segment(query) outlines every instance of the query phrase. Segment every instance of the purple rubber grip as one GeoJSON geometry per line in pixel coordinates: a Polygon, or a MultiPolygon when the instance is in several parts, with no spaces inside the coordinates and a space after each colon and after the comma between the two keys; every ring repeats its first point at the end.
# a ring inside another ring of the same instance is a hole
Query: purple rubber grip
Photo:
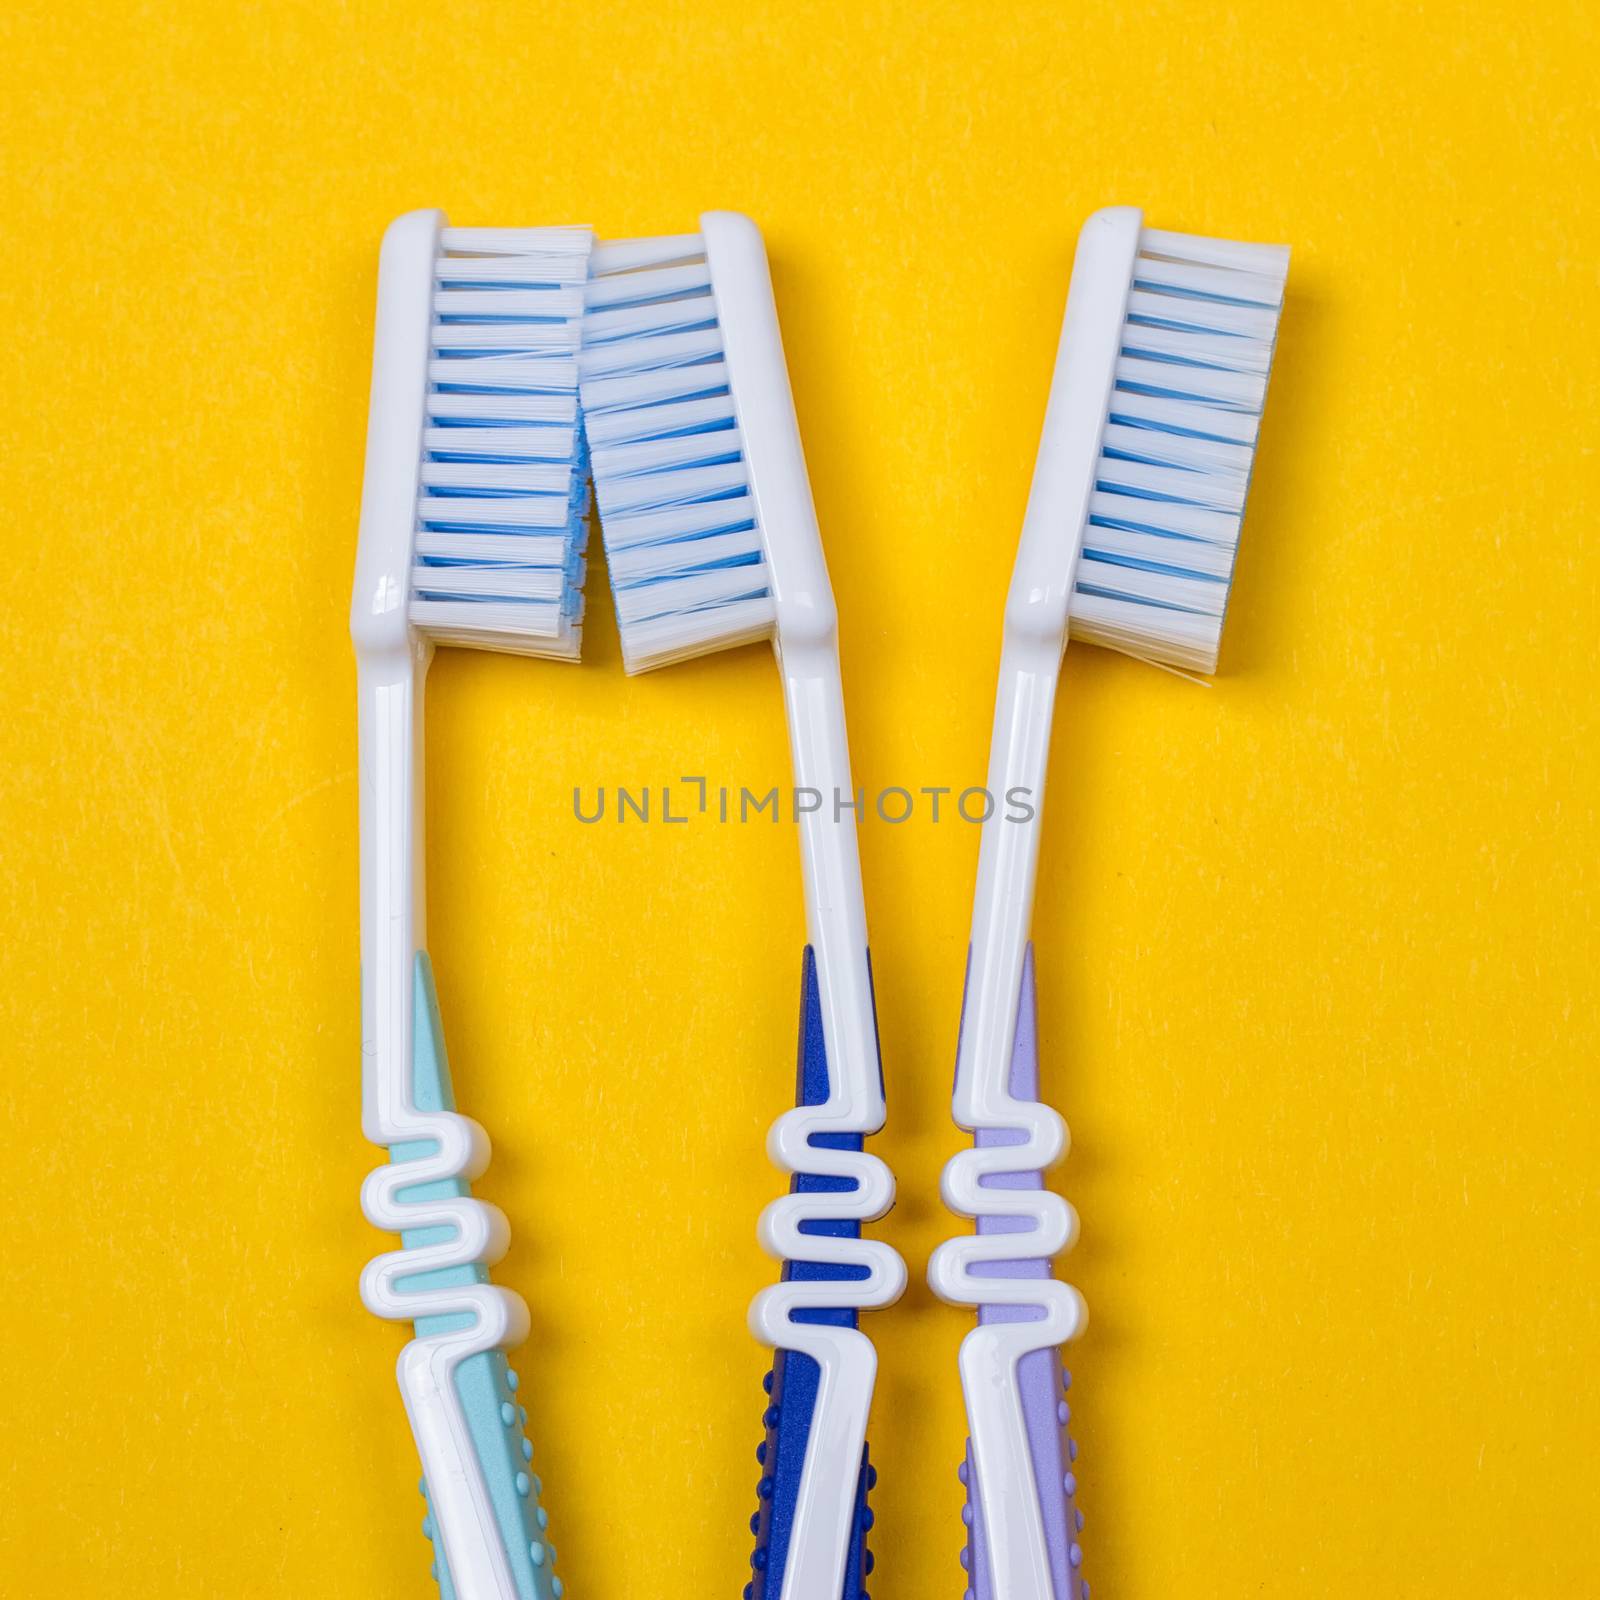
{"type": "MultiPolygon", "coordinates": [[[[1081,1576],[1082,1550],[1078,1540],[1084,1521],[1075,1504],[1077,1445],[1068,1432],[1070,1410],[1065,1395],[1071,1381],[1055,1349],[1028,1352],[1019,1363],[1018,1380],[1056,1600],[1089,1600],[1089,1585],[1081,1576]]],[[[1034,951],[1030,942],[1025,953],[1008,1090],[1015,1100],[1037,1100],[1039,1079],[1034,951]]],[[[980,1502],[973,1479],[976,1471],[970,1444],[959,1474],[968,1491],[964,1519],[970,1531],[962,1562],[968,1573],[967,1600],[1005,1600],[993,1593],[980,1502]]],[[[1049,1259],[1035,1256],[974,1265],[973,1275],[1012,1279],[1048,1279],[1053,1274],[1049,1259]]],[[[984,1183],[987,1189],[1041,1190],[1043,1173],[1034,1170],[994,1175],[984,1183]]],[[[1029,1307],[980,1304],[979,1323],[1032,1320],[1029,1307]]],[[[1023,1130],[979,1130],[974,1141],[980,1149],[1025,1143],[1023,1130]]],[[[1026,1219],[983,1216],[977,1225],[980,1236],[1026,1231],[1026,1219]]]]}

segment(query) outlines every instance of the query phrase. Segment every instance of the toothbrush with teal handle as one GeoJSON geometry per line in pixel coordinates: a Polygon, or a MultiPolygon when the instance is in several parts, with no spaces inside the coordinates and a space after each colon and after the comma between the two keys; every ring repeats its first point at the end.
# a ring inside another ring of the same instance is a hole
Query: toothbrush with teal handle
{"type": "Polygon", "coordinates": [[[799,1104],[779,1117],[768,1138],[769,1155],[792,1176],[790,1191],[765,1209],[758,1230],[764,1249],[783,1264],[781,1281],[758,1294],[748,1317],[753,1334],[774,1351],[750,1593],[766,1600],[858,1600],[866,1567],[866,1434],[878,1358],[857,1313],[893,1303],[905,1287],[905,1264],[889,1246],[859,1233],[893,1204],[893,1175],[862,1143],[884,1124],[884,1107],[837,643],[837,617],[806,471],[763,242],[753,222],[732,212],[708,212],[697,234],[600,244],[595,250],[580,362],[582,404],[625,664],[634,673],[760,639],[773,644],[782,683],[793,765],[807,932],[799,1104]]]}
{"type": "Polygon", "coordinates": [[[510,1241],[505,1216],[469,1192],[490,1158],[484,1129],[455,1110],[425,947],[422,710],[426,675],[436,644],[464,645],[572,661],[579,654],[586,478],[576,396],[576,352],[591,236],[588,229],[453,229],[438,211],[417,211],[391,224],[382,247],[367,457],[351,623],[357,658],[360,771],[363,1131],[390,1156],[363,1184],[362,1207],[373,1225],[401,1235],[402,1246],[371,1261],[361,1277],[362,1300],[375,1315],[414,1326],[397,1362],[398,1384],[421,1459],[435,1574],[444,1600],[560,1600],[516,1384],[503,1352],[526,1337],[530,1319],[522,1299],[487,1276],[510,1241]]]}
{"type": "MultiPolygon", "coordinates": [[[[466,1356],[455,1369],[454,1384],[489,1495],[498,1532],[520,1594],[561,1600],[564,1584],[554,1570],[556,1553],[546,1534],[548,1514],[539,1501],[542,1485],[533,1468],[533,1445],[524,1432],[528,1419],[518,1376],[502,1350],[491,1349],[466,1356]]],[[[421,953],[416,960],[413,1090],[415,1106],[424,1115],[455,1112],[454,1097],[430,963],[421,953]]],[[[418,1251],[451,1244],[449,1228],[434,1223],[401,1230],[400,1293],[435,1292],[450,1296],[463,1287],[488,1284],[487,1266],[482,1260],[406,1272],[418,1251]]],[[[396,1190],[393,1198],[402,1207],[470,1197],[470,1185],[461,1177],[408,1183],[396,1190]]],[[[407,1168],[429,1157],[432,1142],[419,1139],[393,1145],[388,1152],[398,1178],[409,1176],[407,1168]]],[[[414,1320],[418,1340],[449,1334],[460,1324],[461,1312],[444,1311],[414,1320]]],[[[444,1551],[436,1552],[433,1571],[443,1600],[461,1600],[444,1551]]],[[[419,1484],[426,1506],[422,1529],[431,1542],[438,1536],[426,1477],[419,1484]]]]}

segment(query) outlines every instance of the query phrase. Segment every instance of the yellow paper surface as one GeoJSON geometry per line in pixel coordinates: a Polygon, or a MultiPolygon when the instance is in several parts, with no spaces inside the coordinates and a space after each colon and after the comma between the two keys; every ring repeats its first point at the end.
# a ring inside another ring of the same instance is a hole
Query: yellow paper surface
{"type": "MultiPolygon", "coordinates": [[[[857,778],[870,789],[982,782],[1000,615],[1079,222],[1101,203],[1142,204],[1153,225],[1295,246],[1290,291],[1219,683],[1210,691],[1096,652],[1071,653],[1058,720],[1037,919],[1046,1086],[1076,1137],[1057,1182],[1083,1214],[1083,1243],[1066,1268],[1093,1310],[1073,1363],[1087,1568],[1098,1596],[1551,1597],[1600,1596],[1595,951],[1595,32],[1585,5],[1133,4],[143,4],[20,1],[0,24],[5,93],[4,457],[0,1011],[7,1375],[0,1387],[0,1589],[8,1598],[429,1596],[415,1461],[391,1374],[401,1335],[362,1312],[356,1274],[383,1242],[359,1217],[356,814],[352,663],[345,630],[365,422],[376,245],[391,215],[435,203],[463,223],[593,222],[605,235],[691,230],[702,207],[742,207],[764,225],[839,608],[857,778]]],[[[503,1278],[531,1302],[535,1336],[519,1358],[560,1566],[574,1600],[737,1594],[746,1577],[764,1358],[744,1331],[745,1304],[774,1271],[753,1242],[757,1211],[779,1188],[762,1137],[790,1093],[803,921],[789,827],[578,825],[573,785],[783,782],[787,751],[774,670],[758,649],[625,681],[600,571],[583,667],[443,653],[428,708],[430,938],[461,1101],[497,1146],[481,1191],[513,1220],[503,1278]]],[[[937,1200],[977,831],[921,816],[862,836],[899,1209],[878,1230],[909,1257],[914,1287],[872,1325],[883,1367],[875,1419],[877,1600],[960,1595],[958,1314],[922,1286],[927,1253],[951,1225],[937,1200]]]]}

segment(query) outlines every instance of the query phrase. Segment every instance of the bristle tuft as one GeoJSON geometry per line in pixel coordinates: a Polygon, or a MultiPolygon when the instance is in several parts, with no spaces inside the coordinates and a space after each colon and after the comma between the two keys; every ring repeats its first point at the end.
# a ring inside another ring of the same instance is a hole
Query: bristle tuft
{"type": "Polygon", "coordinates": [[[1142,233],[1070,614],[1071,636],[1184,671],[1211,673],[1215,666],[1287,272],[1288,250],[1145,229],[1142,233]]]}
{"type": "Polygon", "coordinates": [[[635,672],[770,636],[774,618],[768,575],[723,353],[723,346],[701,238],[696,235],[602,244],[593,252],[578,382],[626,669],[635,672]]]}
{"type": "Polygon", "coordinates": [[[520,654],[576,659],[581,643],[583,552],[586,535],[586,468],[577,399],[577,353],[592,234],[587,228],[505,229],[446,228],[436,262],[431,354],[409,615],[414,625],[432,640],[520,654]]]}

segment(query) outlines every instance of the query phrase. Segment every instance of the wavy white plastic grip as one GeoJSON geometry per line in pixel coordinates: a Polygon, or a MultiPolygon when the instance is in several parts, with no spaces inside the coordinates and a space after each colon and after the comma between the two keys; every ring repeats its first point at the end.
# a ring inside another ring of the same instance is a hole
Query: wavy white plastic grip
{"type": "Polygon", "coordinates": [[[804,461],[763,242],[754,222],[734,212],[703,214],[701,229],[776,615],[775,647],[782,676],[796,786],[822,796],[821,809],[802,816],[801,842],[808,941],[815,955],[830,1082],[827,1102],[786,1112],[772,1128],[767,1147],[774,1162],[787,1171],[839,1176],[854,1186],[836,1193],[787,1194],[767,1207],[758,1226],[761,1242],[770,1255],[866,1268],[864,1280],[781,1283],[759,1293],[750,1310],[751,1331],[766,1345],[800,1351],[818,1361],[820,1380],[780,1600],[821,1600],[839,1595],[856,1507],[857,1480],[878,1361],[870,1338],[855,1329],[796,1322],[791,1313],[808,1306],[883,1307],[903,1293],[907,1272],[897,1252],[879,1241],[828,1238],[799,1231],[802,1220],[821,1217],[873,1221],[885,1214],[894,1201],[894,1178],[883,1161],[867,1153],[819,1147],[811,1141],[817,1133],[876,1133],[884,1117],[854,812],[836,806],[836,798],[853,799],[837,646],[837,617],[804,461]]]}
{"type": "Polygon", "coordinates": [[[1066,1202],[1046,1190],[996,1192],[984,1180],[999,1173],[1046,1169],[1061,1159],[1068,1145],[1064,1121],[1050,1106],[1012,1097],[1009,1084],[1038,864],[1040,822],[1057,681],[1068,632],[1069,613],[1142,224],[1138,210],[1120,207],[1096,213],[1080,233],[1051,391],[1008,599],[988,775],[991,794],[1026,791],[1034,810],[1028,822],[1012,822],[997,813],[983,826],[972,928],[969,984],[959,1046],[952,1114],[964,1129],[1023,1134],[1023,1141],[958,1152],[945,1169],[941,1187],[946,1204],[959,1215],[1027,1217],[1027,1232],[964,1236],[941,1245],[930,1262],[929,1281],[940,1298],[961,1305],[997,1304],[1041,1307],[1039,1320],[980,1323],[963,1340],[960,1363],[971,1436],[973,1486],[987,1538],[989,1592],[1006,1600],[1055,1600],[1039,1497],[1060,1487],[1035,1483],[1016,1368],[1027,1353],[1060,1345],[1081,1330],[1086,1314],[1080,1295],[1063,1282],[982,1277],[973,1268],[1000,1260],[1053,1255],[1073,1241],[1077,1218],[1066,1202]]]}
{"type": "Polygon", "coordinates": [[[518,1295],[485,1282],[423,1292],[401,1290],[398,1284],[422,1271],[497,1261],[505,1251],[509,1229],[499,1209],[467,1196],[399,1201],[398,1192],[435,1180],[477,1177],[488,1163],[489,1141],[480,1125],[452,1111],[419,1112],[412,1084],[415,964],[425,942],[422,855],[422,700],[431,646],[408,625],[407,608],[421,461],[434,268],[444,217],[434,210],[400,217],[387,231],[381,252],[371,406],[351,627],[358,667],[360,774],[363,1128],[375,1144],[433,1143],[433,1154],[374,1170],[362,1188],[363,1209],[373,1225],[391,1232],[440,1226],[452,1230],[445,1243],[384,1254],[369,1264],[360,1281],[363,1300],[375,1315],[400,1322],[450,1312],[470,1315],[466,1327],[410,1340],[399,1357],[397,1376],[427,1481],[433,1514],[457,1595],[464,1600],[517,1600],[518,1591],[500,1539],[490,1495],[454,1382],[455,1370],[471,1355],[517,1343],[527,1335],[529,1313],[518,1295]]]}

